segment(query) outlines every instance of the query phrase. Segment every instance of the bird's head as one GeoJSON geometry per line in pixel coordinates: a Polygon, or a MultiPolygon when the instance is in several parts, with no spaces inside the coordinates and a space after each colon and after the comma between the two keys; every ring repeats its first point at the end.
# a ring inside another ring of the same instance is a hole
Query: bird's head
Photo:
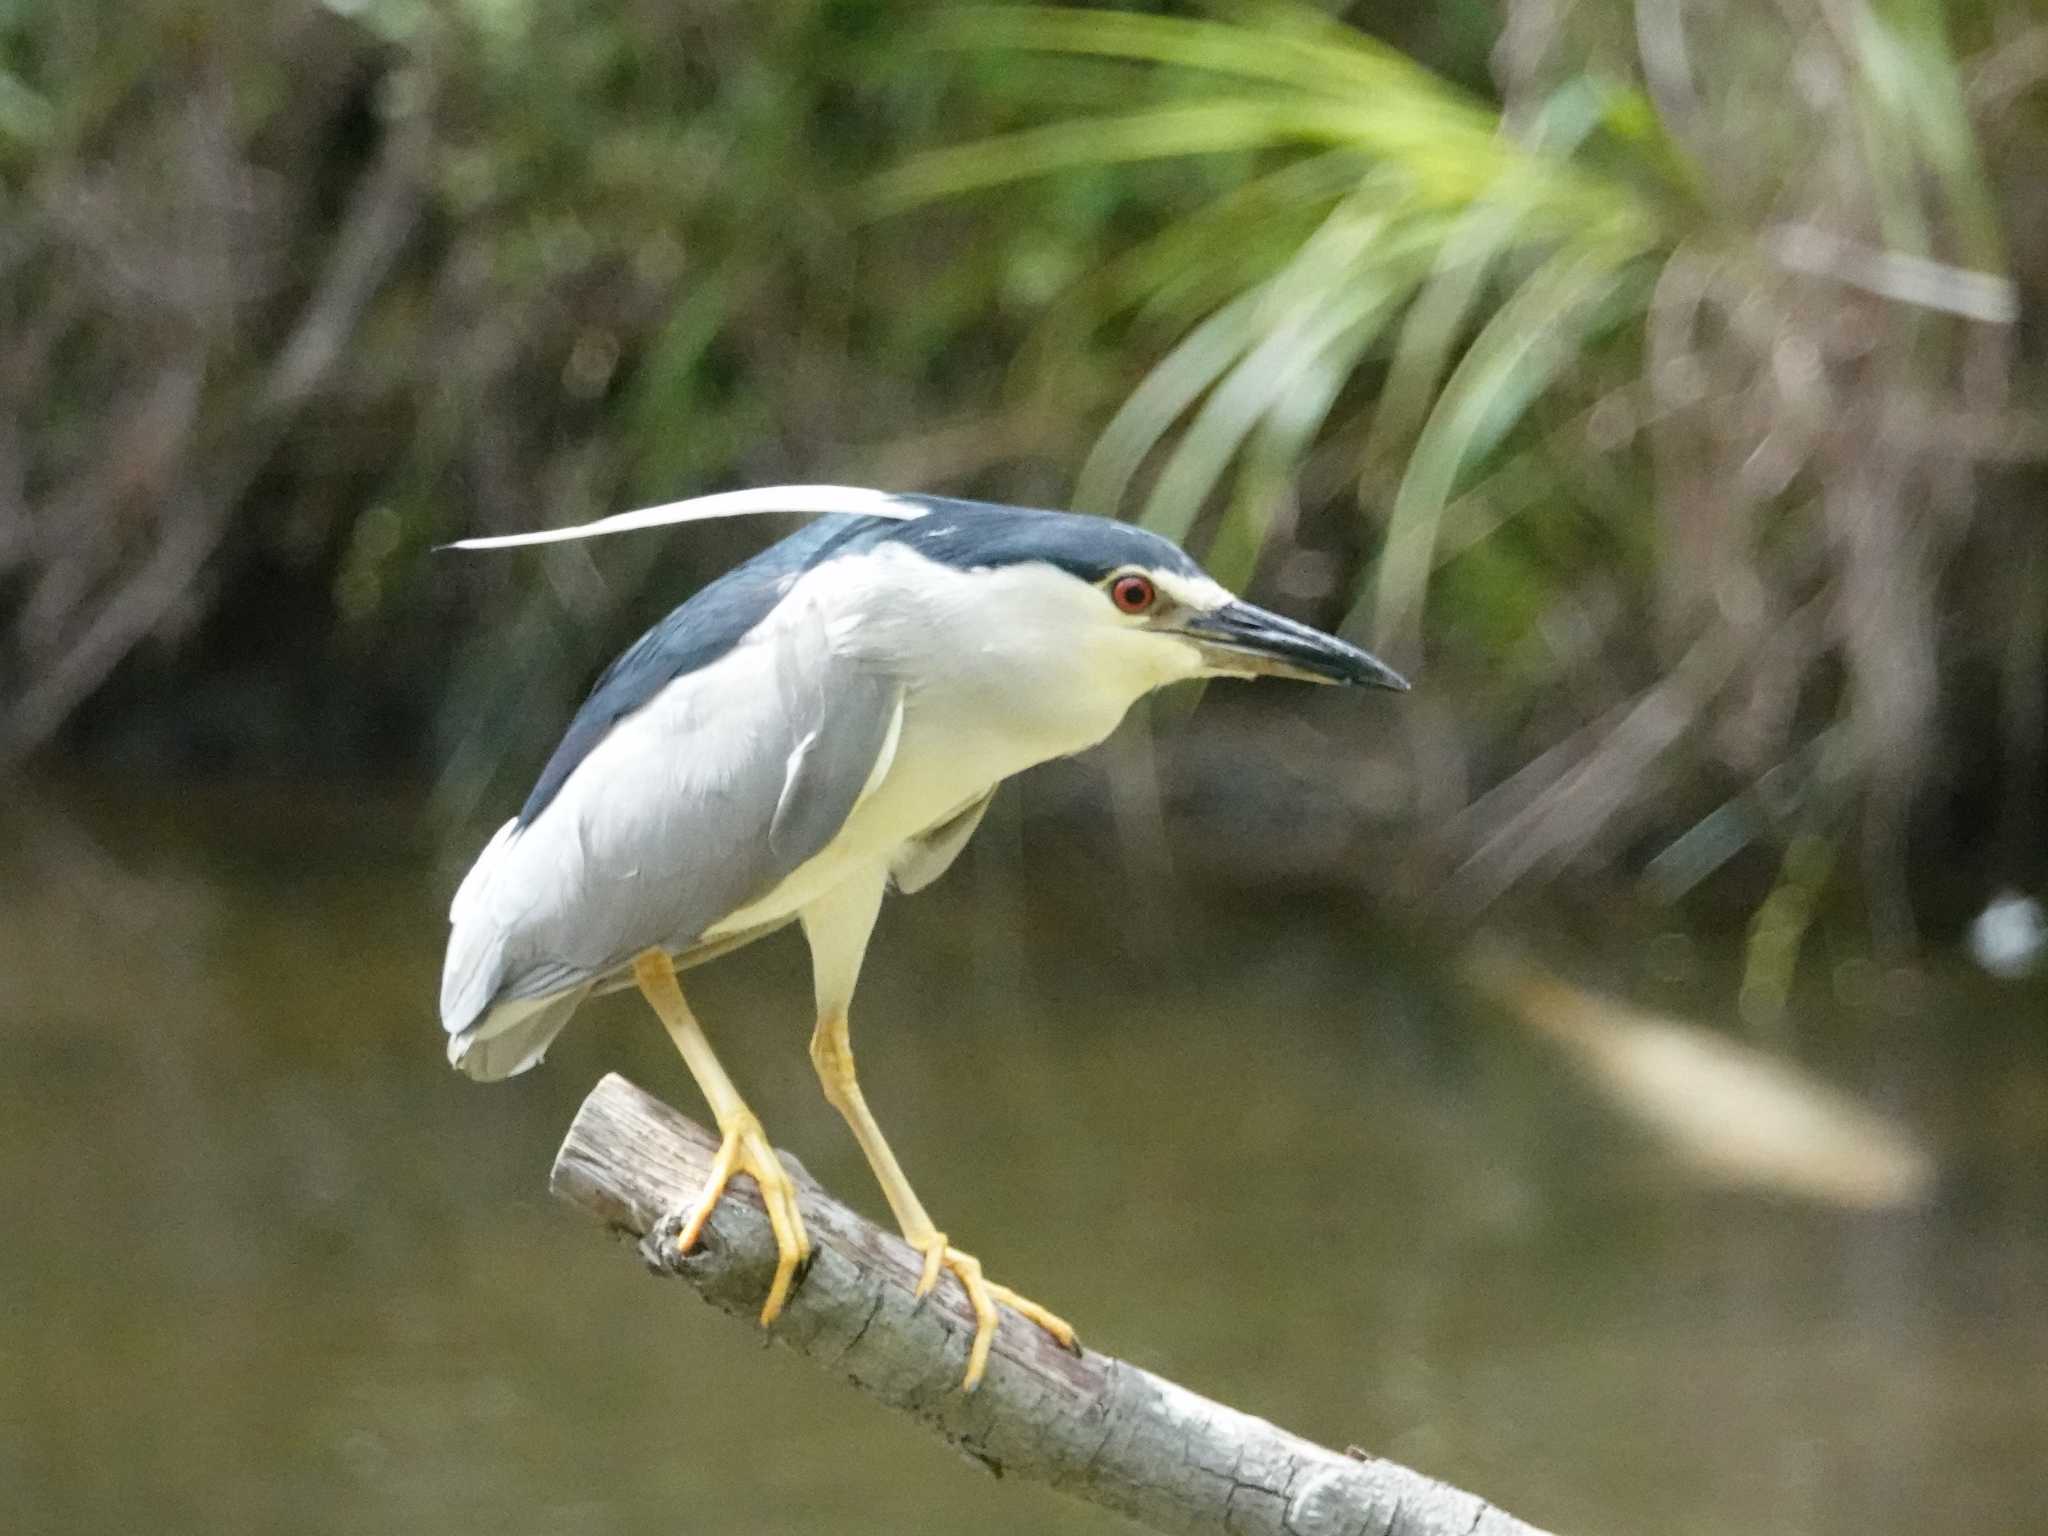
{"type": "Polygon", "coordinates": [[[1128,682],[1134,695],[1165,683],[1198,677],[1271,678],[1405,690],[1408,684],[1382,661],[1351,643],[1241,600],[1170,540],[1131,525],[1099,517],[933,500],[930,513],[892,529],[890,537],[923,556],[971,576],[964,590],[975,595],[978,625],[1020,632],[1039,653],[1064,652],[1105,676],[1128,682]]]}
{"type": "Polygon", "coordinates": [[[1166,683],[1202,677],[1270,677],[1405,690],[1405,680],[1378,659],[1352,644],[1238,599],[1174,543],[1154,533],[1111,519],[952,498],[810,484],[725,492],[616,515],[580,526],[462,540],[456,548],[495,548],[564,541],[713,518],[773,512],[840,515],[804,530],[726,579],[742,583],[719,599],[729,617],[744,618],[727,642],[805,580],[817,581],[840,647],[866,654],[926,689],[947,685],[955,695],[976,695],[989,713],[1074,717],[1068,734],[1091,740],[1138,696],[1166,683]],[[758,609],[740,594],[749,578],[771,601],[758,609]]]}

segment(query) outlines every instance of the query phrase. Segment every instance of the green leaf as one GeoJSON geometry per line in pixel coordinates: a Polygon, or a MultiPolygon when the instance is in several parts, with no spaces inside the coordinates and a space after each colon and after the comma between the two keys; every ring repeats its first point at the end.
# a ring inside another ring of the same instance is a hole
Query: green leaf
{"type": "Polygon", "coordinates": [[[1153,368],[1108,424],[1079,474],[1075,496],[1075,505],[1113,514],[1142,462],[1174,424],[1256,340],[1258,309],[1264,293],[1254,288],[1225,305],[1196,327],[1153,368]]]}
{"type": "Polygon", "coordinates": [[[1466,466],[1491,448],[1574,354],[1577,328],[1618,285],[1625,262],[1606,242],[1570,245],[1546,261],[1485,326],[1450,378],[1419,439],[1395,501],[1376,579],[1374,632],[1380,645],[1392,650],[1411,644],[1423,601],[1444,506],[1466,466]]]}
{"type": "Polygon", "coordinates": [[[1517,209],[1483,202],[1452,222],[1443,238],[1434,269],[1404,321],[1360,461],[1369,468],[1390,461],[1397,447],[1405,448],[1426,419],[1454,347],[1481,295],[1489,272],[1513,247],[1520,223],[1517,209]]]}

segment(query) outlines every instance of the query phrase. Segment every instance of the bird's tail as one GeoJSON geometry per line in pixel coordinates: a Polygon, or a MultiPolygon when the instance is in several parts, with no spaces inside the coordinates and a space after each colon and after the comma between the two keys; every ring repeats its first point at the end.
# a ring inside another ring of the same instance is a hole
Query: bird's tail
{"type": "Polygon", "coordinates": [[[516,1075],[536,1065],[590,989],[590,979],[570,968],[543,966],[508,976],[507,931],[503,917],[491,908],[494,883],[507,854],[516,845],[519,829],[516,820],[506,822],[478,859],[451,902],[451,930],[443,974],[440,1008],[450,1063],[476,1080],[493,1081],[516,1075]]]}
{"type": "Polygon", "coordinates": [[[591,989],[587,982],[557,994],[527,999],[509,999],[493,1006],[469,1026],[450,1035],[447,1055],[451,1064],[476,1081],[497,1081],[523,1072],[536,1065],[591,989]]]}

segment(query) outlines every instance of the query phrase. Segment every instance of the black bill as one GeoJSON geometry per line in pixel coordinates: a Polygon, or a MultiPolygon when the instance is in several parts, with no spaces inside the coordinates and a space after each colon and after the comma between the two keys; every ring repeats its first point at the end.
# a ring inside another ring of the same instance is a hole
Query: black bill
{"type": "Polygon", "coordinates": [[[1233,602],[1211,612],[1193,615],[1180,624],[1181,631],[1200,648],[1208,664],[1219,672],[1243,676],[1275,676],[1315,682],[1370,686],[1405,692],[1410,685],[1397,673],[1366,651],[1342,640],[1250,604],[1233,602]]]}

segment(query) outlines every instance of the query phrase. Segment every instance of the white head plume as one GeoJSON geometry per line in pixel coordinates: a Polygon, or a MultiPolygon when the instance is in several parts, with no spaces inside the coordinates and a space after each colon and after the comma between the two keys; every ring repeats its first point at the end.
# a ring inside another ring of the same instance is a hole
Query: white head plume
{"type": "Polygon", "coordinates": [[[693,521],[757,514],[856,514],[908,520],[923,516],[927,509],[921,502],[878,490],[830,485],[798,485],[747,489],[712,494],[605,517],[585,524],[523,533],[467,538],[442,547],[469,550],[494,549],[569,541],[693,521]]]}

